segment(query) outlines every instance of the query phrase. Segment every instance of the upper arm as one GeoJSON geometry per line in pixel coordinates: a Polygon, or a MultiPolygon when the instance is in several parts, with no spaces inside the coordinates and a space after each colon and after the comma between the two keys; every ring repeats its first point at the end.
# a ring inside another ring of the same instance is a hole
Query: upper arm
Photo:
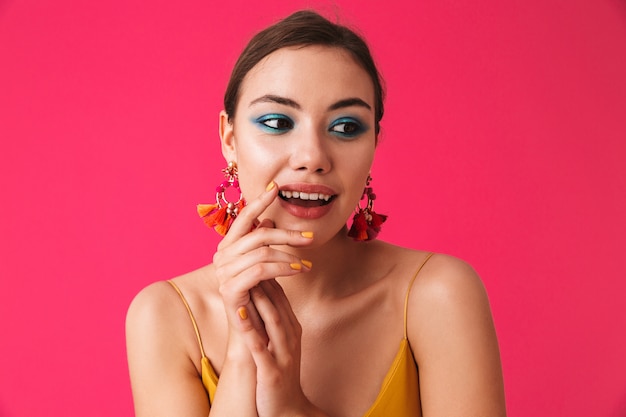
{"type": "Polygon", "coordinates": [[[423,412],[425,416],[502,416],[506,415],[501,366],[497,339],[486,292],[480,279],[471,267],[458,259],[443,255],[436,255],[426,265],[415,283],[411,292],[409,314],[409,337],[419,369],[420,391],[423,412]]]}
{"type": "Polygon", "coordinates": [[[128,361],[136,416],[201,416],[206,417],[209,413],[208,397],[204,389],[196,368],[190,356],[187,341],[188,333],[183,330],[192,324],[183,320],[190,320],[186,312],[176,294],[167,283],[162,282],[153,284],[140,292],[131,303],[126,317],[126,336],[128,361]]]}

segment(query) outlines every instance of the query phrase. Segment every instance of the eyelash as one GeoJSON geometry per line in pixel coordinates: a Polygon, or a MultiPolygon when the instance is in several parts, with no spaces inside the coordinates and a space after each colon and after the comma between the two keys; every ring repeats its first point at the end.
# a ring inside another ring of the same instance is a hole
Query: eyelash
{"type": "Polygon", "coordinates": [[[359,121],[353,118],[348,117],[344,117],[336,120],[330,125],[329,132],[330,132],[345,138],[353,138],[359,135],[365,131],[366,127],[359,121]],[[345,131],[348,126],[352,127],[353,131],[349,132],[345,131]],[[333,130],[340,126],[343,126],[343,131],[333,130]]]}
{"type": "Polygon", "coordinates": [[[292,120],[285,115],[277,114],[269,114],[257,118],[255,122],[261,126],[261,128],[271,133],[283,133],[293,128],[294,124],[292,120]]]}

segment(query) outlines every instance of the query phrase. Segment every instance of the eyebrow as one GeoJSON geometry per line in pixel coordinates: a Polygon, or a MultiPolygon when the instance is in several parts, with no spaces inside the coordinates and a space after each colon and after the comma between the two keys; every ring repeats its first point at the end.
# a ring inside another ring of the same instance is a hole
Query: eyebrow
{"type": "Polygon", "coordinates": [[[359,98],[348,98],[339,101],[333,104],[329,108],[329,110],[335,110],[347,107],[356,106],[363,107],[371,111],[371,106],[361,99],[359,98]]]}
{"type": "Polygon", "coordinates": [[[291,99],[285,97],[274,95],[264,95],[252,101],[249,106],[259,103],[275,103],[288,106],[299,110],[302,108],[298,103],[291,99]]]}
{"type": "MultiPolygon", "coordinates": [[[[252,106],[258,103],[275,103],[288,106],[296,109],[301,111],[301,106],[295,101],[291,99],[284,97],[270,94],[262,96],[252,101],[249,106],[252,106]]],[[[347,107],[356,106],[362,107],[371,110],[371,106],[361,99],[354,97],[350,98],[344,99],[332,104],[328,109],[331,111],[347,107]]]]}

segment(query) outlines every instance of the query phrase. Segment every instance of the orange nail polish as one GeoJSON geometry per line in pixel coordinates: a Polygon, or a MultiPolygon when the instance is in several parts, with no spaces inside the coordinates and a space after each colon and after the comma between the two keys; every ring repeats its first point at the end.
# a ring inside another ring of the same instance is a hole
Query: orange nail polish
{"type": "Polygon", "coordinates": [[[313,264],[311,261],[307,260],[303,260],[305,259],[301,260],[301,263],[309,269],[311,269],[313,264]]]}
{"type": "Polygon", "coordinates": [[[303,231],[302,233],[301,231],[301,236],[302,236],[306,238],[313,238],[314,234],[312,231],[303,231]]]}
{"type": "Polygon", "coordinates": [[[273,180],[266,186],[266,192],[268,192],[273,189],[275,188],[276,184],[273,180]]]}
{"type": "Polygon", "coordinates": [[[296,270],[301,270],[302,268],[302,264],[298,263],[291,263],[290,265],[291,269],[296,270]]]}
{"type": "Polygon", "coordinates": [[[239,316],[242,320],[247,320],[248,318],[248,313],[246,308],[242,306],[237,311],[237,312],[239,316]]]}

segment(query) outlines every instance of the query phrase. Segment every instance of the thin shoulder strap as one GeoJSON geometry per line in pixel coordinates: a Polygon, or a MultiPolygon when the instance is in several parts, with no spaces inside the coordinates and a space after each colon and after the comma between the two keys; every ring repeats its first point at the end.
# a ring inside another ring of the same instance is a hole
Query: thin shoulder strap
{"type": "Polygon", "coordinates": [[[410,281],[406,292],[404,310],[404,338],[407,339],[408,337],[407,330],[408,324],[408,306],[410,291],[415,280],[422,269],[426,263],[435,253],[430,252],[425,258],[410,281]]]}
{"type": "Polygon", "coordinates": [[[202,358],[206,357],[204,350],[199,330],[194,316],[189,306],[187,301],[179,288],[172,280],[166,280],[175,290],[179,295],[186,308],[188,312],[193,326],[195,331],[199,347],[201,352],[202,358]]]}

